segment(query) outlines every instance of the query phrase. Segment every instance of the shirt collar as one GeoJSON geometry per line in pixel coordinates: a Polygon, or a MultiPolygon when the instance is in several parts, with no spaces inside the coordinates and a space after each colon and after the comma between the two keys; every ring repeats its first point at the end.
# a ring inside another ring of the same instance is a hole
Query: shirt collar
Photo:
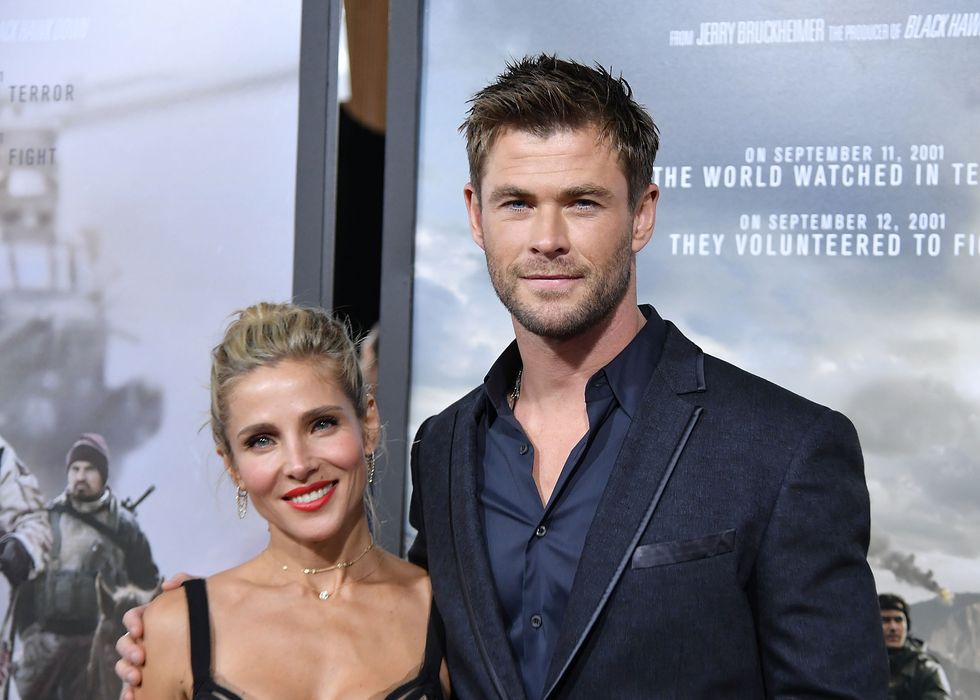
{"type": "MultiPolygon", "coordinates": [[[[622,351],[589,379],[586,391],[607,382],[620,406],[631,418],[639,407],[642,396],[660,358],[666,334],[666,324],[651,305],[640,305],[639,309],[646,319],[646,323],[622,351]]],[[[517,373],[522,364],[517,344],[514,340],[495,361],[484,380],[484,389],[489,402],[499,416],[511,413],[508,399],[513,390],[517,373]]]]}
{"type": "Polygon", "coordinates": [[[513,340],[494,363],[484,379],[484,390],[491,405],[498,415],[507,415],[512,413],[508,400],[513,391],[518,371],[522,368],[522,362],[516,340],[513,340]]]}
{"type": "Polygon", "coordinates": [[[628,345],[590,380],[590,384],[603,374],[621,407],[632,418],[638,409],[644,392],[659,361],[666,335],[666,324],[653,307],[649,305],[640,305],[639,309],[646,319],[646,323],[628,345]]]}

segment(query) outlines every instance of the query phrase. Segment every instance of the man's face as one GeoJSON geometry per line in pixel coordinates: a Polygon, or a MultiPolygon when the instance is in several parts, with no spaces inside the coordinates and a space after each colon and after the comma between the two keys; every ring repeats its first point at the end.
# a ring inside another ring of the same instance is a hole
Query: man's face
{"type": "Polygon", "coordinates": [[[564,339],[579,335],[625,306],[635,306],[634,256],[651,238],[654,223],[657,188],[651,184],[634,209],[629,206],[627,181],[615,153],[591,126],[583,129],[559,131],[543,138],[514,128],[501,133],[488,153],[479,194],[469,185],[464,189],[473,238],[485,252],[492,284],[504,305],[522,327],[541,337],[564,339]]]}
{"type": "Polygon", "coordinates": [[[82,501],[88,501],[95,500],[101,496],[105,487],[105,483],[99,471],[91,462],[84,460],[78,460],[69,464],[67,476],[68,493],[75,499],[82,501]]]}
{"type": "Polygon", "coordinates": [[[897,610],[881,610],[881,615],[884,637],[886,646],[890,649],[897,649],[904,646],[908,632],[906,616],[901,612],[897,610]]]}

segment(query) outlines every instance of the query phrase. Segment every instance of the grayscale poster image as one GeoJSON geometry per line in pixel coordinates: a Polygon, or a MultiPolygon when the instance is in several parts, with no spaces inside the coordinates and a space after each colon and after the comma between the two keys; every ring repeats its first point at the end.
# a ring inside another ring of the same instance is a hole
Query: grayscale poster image
{"type": "Polygon", "coordinates": [[[41,509],[55,534],[41,574],[11,590],[7,577],[0,577],[0,618],[4,619],[0,672],[14,674],[7,690],[10,698],[119,697],[111,665],[122,611],[152,594],[159,578],[181,570],[210,574],[258,549],[265,533],[257,519],[237,521],[233,495],[206,429],[209,354],[231,312],[261,299],[286,300],[291,292],[300,9],[299,1],[262,8],[177,2],[162,5],[14,0],[0,4],[0,445],[3,527],[15,522],[18,482],[26,504],[41,509]],[[80,454],[95,455],[106,485],[92,517],[111,523],[107,531],[86,527],[66,505],[73,478],[68,463],[80,454]],[[73,446],[83,433],[102,436],[78,453],[73,446]],[[118,545],[133,538],[148,545],[134,552],[118,545]]]}

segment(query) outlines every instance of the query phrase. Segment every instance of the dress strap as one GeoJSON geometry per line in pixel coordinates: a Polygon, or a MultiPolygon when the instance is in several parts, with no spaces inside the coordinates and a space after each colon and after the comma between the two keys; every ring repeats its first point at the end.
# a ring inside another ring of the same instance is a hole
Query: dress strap
{"type": "Polygon", "coordinates": [[[209,609],[205,581],[204,579],[192,579],[185,581],[182,585],[185,591],[188,607],[190,635],[190,644],[191,664],[194,688],[192,698],[210,680],[211,670],[211,638],[209,609]]]}
{"type": "Polygon", "coordinates": [[[441,683],[440,674],[445,648],[445,631],[442,619],[433,600],[431,604],[423,660],[421,667],[417,676],[391,691],[384,700],[440,700],[445,697],[441,683]]]}
{"type": "Polygon", "coordinates": [[[445,653],[445,630],[443,621],[433,598],[431,602],[422,670],[421,675],[430,679],[434,679],[439,682],[441,668],[445,653]]]}

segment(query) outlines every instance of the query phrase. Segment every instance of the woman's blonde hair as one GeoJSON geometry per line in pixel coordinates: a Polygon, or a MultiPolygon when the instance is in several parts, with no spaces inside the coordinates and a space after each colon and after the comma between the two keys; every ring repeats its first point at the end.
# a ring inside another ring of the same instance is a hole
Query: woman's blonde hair
{"type": "Polygon", "coordinates": [[[274,365],[284,360],[307,360],[324,367],[353,404],[359,418],[364,418],[368,412],[369,398],[358,364],[358,353],[347,326],[323,310],[286,303],[262,302],[241,310],[227,328],[221,343],[212,350],[210,422],[215,445],[230,456],[230,445],[225,433],[229,393],[238,379],[255,369],[274,365]]]}

